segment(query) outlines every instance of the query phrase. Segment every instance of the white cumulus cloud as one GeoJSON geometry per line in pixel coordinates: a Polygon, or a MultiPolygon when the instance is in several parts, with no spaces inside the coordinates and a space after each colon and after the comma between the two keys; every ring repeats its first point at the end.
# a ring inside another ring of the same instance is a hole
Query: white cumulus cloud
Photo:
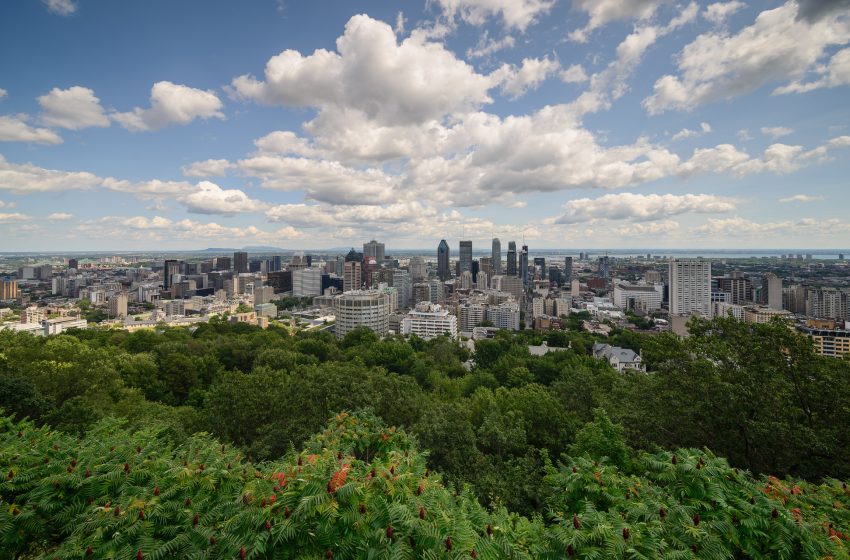
{"type": "Polygon", "coordinates": [[[156,130],[172,124],[187,124],[198,118],[204,119],[215,118],[223,119],[224,115],[221,111],[223,106],[221,101],[213,91],[197,89],[167,81],[160,81],[153,85],[150,96],[151,104],[150,108],[145,109],[137,107],[130,112],[116,113],[111,117],[130,131],[147,131],[156,130]]]}
{"type": "Polygon", "coordinates": [[[0,141],[25,142],[50,145],[51,144],[59,144],[63,142],[62,138],[54,132],[46,128],[39,128],[31,126],[28,122],[29,118],[26,114],[12,115],[0,116],[0,141]]]}
{"type": "Polygon", "coordinates": [[[209,214],[232,215],[244,212],[258,211],[266,206],[261,202],[250,198],[242,191],[237,189],[223,189],[214,183],[202,180],[197,186],[196,190],[178,198],[178,201],[186,207],[190,213],[209,214]]]}
{"type": "Polygon", "coordinates": [[[452,21],[457,17],[472,25],[482,25],[491,17],[501,17],[506,28],[514,28],[523,31],[541,16],[549,12],[556,0],[436,0],[437,4],[441,7],[444,15],[452,21]]]}
{"type": "Polygon", "coordinates": [[[652,221],[687,213],[725,213],[735,210],[735,202],[729,199],[707,194],[666,195],[648,194],[619,193],[604,195],[595,199],[585,198],[570,200],[564,205],[565,213],[553,223],[569,224],[597,220],[619,220],[652,221]]]}
{"type": "Polygon", "coordinates": [[[38,97],[38,102],[43,111],[40,117],[41,123],[47,126],[77,130],[89,127],[109,127],[109,120],[93,90],[79,86],[74,86],[64,90],[53,88],[48,94],[38,97]]]}
{"type": "Polygon", "coordinates": [[[229,170],[236,166],[226,159],[209,159],[202,161],[194,162],[186,166],[181,167],[181,171],[184,176],[193,177],[214,177],[226,175],[229,170]]]}
{"type": "Polygon", "coordinates": [[[42,0],[49,12],[63,16],[70,16],[76,11],[77,5],[71,0],[42,0]]]}

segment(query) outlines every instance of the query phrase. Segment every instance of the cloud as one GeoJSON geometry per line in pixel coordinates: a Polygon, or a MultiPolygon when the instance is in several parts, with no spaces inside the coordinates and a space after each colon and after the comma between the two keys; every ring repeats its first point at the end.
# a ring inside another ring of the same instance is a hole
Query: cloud
{"type": "Polygon", "coordinates": [[[466,56],[471,59],[487,57],[501,50],[513,48],[515,44],[515,40],[513,36],[507,35],[498,40],[489,38],[489,31],[485,29],[479,40],[475,47],[470,47],[466,52],[466,56]]]}
{"type": "Polygon", "coordinates": [[[798,18],[802,19],[806,19],[810,21],[816,21],[825,16],[843,9],[850,9],[850,0],[797,0],[799,7],[798,18]]]}
{"type": "Polygon", "coordinates": [[[735,134],[739,141],[744,142],[754,140],[750,133],[749,129],[741,129],[735,134]]]}
{"type": "Polygon", "coordinates": [[[236,77],[231,84],[237,96],[259,101],[266,104],[312,107],[362,112],[369,120],[384,125],[400,125],[425,122],[454,112],[472,109],[492,101],[487,92],[492,86],[490,78],[476,73],[472,67],[457,58],[441,44],[429,41],[423,34],[415,31],[399,44],[390,25],[363,15],[355,15],[348,21],[343,35],[337,39],[337,53],[322,49],[303,57],[298,51],[287,50],[269,59],[265,69],[265,80],[261,81],[249,75],[236,77]]]}
{"type": "Polygon", "coordinates": [[[43,112],[40,116],[41,123],[47,126],[77,130],[89,127],[108,127],[110,122],[93,90],[79,86],[74,86],[65,90],[54,88],[47,94],[37,98],[43,112]]]}
{"type": "Polygon", "coordinates": [[[586,198],[570,200],[564,206],[566,212],[553,222],[560,224],[569,224],[602,220],[619,220],[652,221],[687,213],[725,213],[735,210],[735,202],[729,199],[707,194],[667,195],[648,194],[619,193],[604,195],[595,199],[586,198]]]}
{"type": "Polygon", "coordinates": [[[505,28],[513,28],[523,31],[537,20],[539,16],[548,13],[555,3],[555,0],[435,0],[442,9],[443,15],[450,20],[460,17],[464,22],[474,25],[484,25],[489,17],[501,17],[505,28]]]}
{"type": "Polygon", "coordinates": [[[702,13],[702,17],[715,25],[723,25],[728,17],[745,7],[744,3],[737,0],[726,2],[717,2],[708,5],[702,13]]]}
{"type": "Polygon", "coordinates": [[[70,16],[76,11],[77,7],[75,3],[71,0],[42,0],[48,11],[54,14],[64,16],[70,16]]]}
{"type": "Polygon", "coordinates": [[[335,204],[366,204],[371,205],[385,203],[391,200],[395,195],[393,188],[399,180],[377,168],[361,169],[354,169],[333,161],[321,161],[302,158],[267,155],[258,155],[238,162],[240,169],[248,175],[262,178],[262,187],[277,190],[290,191],[303,190],[306,197],[313,200],[335,204]]]}
{"type": "Polygon", "coordinates": [[[260,152],[267,153],[285,155],[303,155],[307,156],[316,155],[320,152],[308,143],[305,139],[298,137],[294,132],[288,131],[274,131],[254,141],[254,143],[260,152]]]}
{"type": "Polygon", "coordinates": [[[779,202],[786,203],[795,202],[804,203],[808,202],[824,200],[824,196],[817,196],[802,194],[798,194],[787,197],[779,199],[779,202]]]}
{"type": "Polygon", "coordinates": [[[778,222],[773,222],[759,223],[737,216],[729,218],[709,218],[706,223],[689,229],[689,234],[699,237],[730,237],[747,236],[769,234],[778,232],[783,233],[789,231],[793,226],[793,222],[789,220],[778,222]]]}
{"type": "Polygon", "coordinates": [[[8,94],[7,90],[0,88],[0,100],[4,99],[8,94]]]}
{"type": "Polygon", "coordinates": [[[181,196],[177,200],[186,207],[188,211],[192,213],[207,214],[234,215],[238,213],[258,211],[267,206],[261,202],[250,199],[243,191],[236,189],[223,189],[214,183],[206,181],[201,181],[194,192],[181,196]]]}
{"type": "Polygon", "coordinates": [[[588,81],[589,78],[584,69],[580,64],[574,64],[562,71],[559,76],[564,83],[582,83],[588,81]]]}
{"type": "Polygon", "coordinates": [[[236,166],[225,159],[207,159],[209,160],[194,162],[189,165],[181,167],[181,171],[184,176],[193,177],[214,177],[226,175],[229,170],[236,166]]]}
{"type": "Polygon", "coordinates": [[[675,141],[692,137],[697,137],[708,133],[712,130],[710,125],[703,121],[700,125],[700,131],[693,130],[685,128],[673,135],[672,140],[675,141]]]}
{"type": "Polygon", "coordinates": [[[825,160],[830,149],[840,147],[841,143],[835,144],[829,143],[807,151],[801,146],[795,146],[776,143],[767,147],[760,157],[752,158],[746,153],[729,144],[721,144],[711,148],[696,149],[690,159],[682,164],[679,169],[679,175],[687,176],[697,173],[728,173],[739,178],[750,174],[768,172],[779,174],[788,174],[810,164],[825,160]]]}
{"type": "Polygon", "coordinates": [[[66,221],[71,219],[74,217],[73,214],[62,212],[56,212],[48,215],[46,219],[52,221],[66,221]]]}
{"type": "Polygon", "coordinates": [[[843,147],[850,146],[850,136],[845,135],[831,139],[828,143],[828,147],[843,147]]]}
{"type": "Polygon", "coordinates": [[[561,68],[558,61],[545,57],[540,59],[536,58],[524,58],[520,67],[504,64],[491,75],[500,86],[502,92],[512,99],[517,99],[530,90],[534,90],[550,76],[556,73],[561,68]]]}
{"type": "Polygon", "coordinates": [[[680,229],[680,225],[677,221],[667,219],[654,222],[623,224],[618,226],[614,229],[614,233],[619,237],[644,237],[649,235],[654,236],[660,236],[678,232],[680,229]]]}
{"type": "Polygon", "coordinates": [[[19,213],[0,213],[0,223],[14,223],[31,220],[31,216],[19,213]]]}
{"type": "Polygon", "coordinates": [[[785,127],[763,127],[759,130],[761,130],[762,134],[769,136],[774,139],[778,139],[791,134],[795,131],[791,128],[785,127]]]}
{"type": "Polygon", "coordinates": [[[225,119],[221,110],[223,106],[221,101],[213,91],[197,89],[167,81],[159,81],[152,86],[150,98],[152,107],[145,109],[137,107],[131,112],[115,113],[111,117],[127,129],[134,132],[156,130],[172,124],[187,124],[198,118],[208,119],[213,118],[225,119]]]}
{"type": "Polygon", "coordinates": [[[17,205],[13,202],[7,202],[0,200],[0,209],[5,209],[3,208],[9,209],[13,208],[17,205]]]}
{"type": "Polygon", "coordinates": [[[170,197],[179,196],[191,193],[196,188],[188,182],[176,181],[164,181],[156,179],[136,182],[109,177],[101,180],[101,186],[108,190],[129,193],[141,198],[146,199],[161,197],[170,197]]]}
{"type": "Polygon", "coordinates": [[[208,240],[227,240],[240,239],[263,243],[277,243],[284,239],[296,239],[302,237],[302,233],[290,227],[270,231],[262,230],[254,226],[242,227],[227,227],[214,222],[204,223],[189,219],[175,221],[159,216],[148,217],[144,216],[108,216],[94,220],[82,221],[72,231],[92,239],[116,237],[125,241],[136,240],[145,242],[182,240],[193,242],[208,240]]]}
{"type": "Polygon", "coordinates": [[[33,127],[28,124],[29,117],[25,114],[20,114],[9,116],[0,116],[0,141],[27,142],[49,145],[52,144],[59,144],[63,142],[62,138],[54,132],[45,128],[37,128],[33,127]]]}
{"type": "Polygon", "coordinates": [[[830,88],[850,84],[850,48],[846,48],[835,53],[826,65],[818,67],[815,71],[822,76],[814,81],[807,82],[795,81],[785,86],[777,88],[773,93],[776,94],[803,93],[823,88],[830,88]]]}
{"type": "Polygon", "coordinates": [[[399,36],[403,36],[405,33],[405,18],[403,12],[399,11],[396,17],[396,23],[394,28],[394,32],[399,36]]]}
{"type": "Polygon", "coordinates": [[[80,189],[89,189],[95,187],[100,183],[101,179],[95,175],[87,172],[71,172],[47,169],[36,166],[30,163],[22,164],[14,164],[7,161],[0,155],[0,189],[17,194],[27,194],[37,192],[50,192],[80,189]]]}
{"type": "Polygon", "coordinates": [[[572,4],[574,9],[580,10],[589,16],[589,20],[585,27],[574,31],[568,35],[571,40],[579,42],[586,42],[590,33],[594,30],[616,20],[648,20],[662,4],[669,3],[671,0],[573,0],[572,4]]]}
{"type": "Polygon", "coordinates": [[[651,115],[674,109],[685,110],[717,100],[728,99],[754,91],[767,83],[797,80],[817,65],[829,47],[850,42],[850,21],[835,14],[821,18],[815,22],[797,19],[797,5],[793,0],[777,8],[761,12],[753,24],[732,35],[720,28],[699,36],[684,48],[677,58],[678,75],[664,75],[655,82],[652,95],[643,100],[643,105],[651,115]]]}

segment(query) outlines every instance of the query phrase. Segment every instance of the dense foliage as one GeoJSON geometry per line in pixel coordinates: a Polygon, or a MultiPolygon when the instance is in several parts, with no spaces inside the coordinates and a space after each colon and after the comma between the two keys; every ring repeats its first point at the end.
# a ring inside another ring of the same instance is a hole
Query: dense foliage
{"type": "MultiPolygon", "coordinates": [[[[129,432],[114,420],[102,420],[81,438],[5,418],[0,419],[0,470],[7,473],[0,484],[0,558],[135,558],[139,560],[165,558],[603,558],[849,558],[845,534],[850,532],[850,494],[834,480],[818,486],[799,481],[752,477],[708,453],[689,449],[636,456],[631,471],[585,455],[547,471],[545,486],[546,517],[524,518],[502,508],[484,509],[469,491],[446,488],[439,475],[429,471],[414,439],[367,413],[339,414],[299,452],[292,449],[276,462],[248,463],[238,450],[200,434],[176,444],[161,427],[129,432]]],[[[617,446],[617,434],[599,411],[596,425],[586,426],[584,442],[591,446],[617,446]]]]}
{"type": "MultiPolygon", "coordinates": [[[[474,353],[463,344],[441,338],[430,341],[394,338],[379,340],[370,331],[358,329],[339,342],[327,332],[291,334],[283,328],[264,329],[215,321],[193,329],[144,330],[132,333],[116,330],[86,330],[45,338],[0,331],[0,406],[17,419],[26,418],[78,436],[106,417],[124,418],[130,431],[154,426],[178,444],[199,430],[236,446],[251,460],[272,460],[301,447],[338,411],[370,408],[386,423],[406,428],[428,453],[427,464],[452,485],[468,484],[482,504],[503,506],[522,515],[546,514],[546,476],[563,455],[606,454],[622,469],[632,468],[622,449],[603,451],[588,445],[597,437],[584,428],[602,408],[613,423],[622,425],[625,446],[640,450],[707,448],[736,467],[760,474],[799,477],[816,483],[825,477],[850,478],[850,365],[844,361],[816,357],[807,341],[781,324],[750,325],[727,319],[694,323],[691,338],[614,331],[608,342],[641,350],[651,372],[647,375],[622,375],[588,354],[596,338],[582,331],[501,333],[493,340],[477,342],[474,353]],[[533,357],[527,346],[545,341],[561,350],[533,357]]],[[[570,316],[571,326],[579,330],[581,315],[570,316]]]]}

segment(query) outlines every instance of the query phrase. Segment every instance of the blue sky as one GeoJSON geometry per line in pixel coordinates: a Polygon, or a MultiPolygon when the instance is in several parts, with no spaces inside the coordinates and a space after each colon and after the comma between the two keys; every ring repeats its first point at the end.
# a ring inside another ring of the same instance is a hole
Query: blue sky
{"type": "Polygon", "coordinates": [[[429,2],[271,1],[216,1],[18,0],[0,5],[0,250],[86,250],[199,249],[211,246],[272,245],[296,249],[355,245],[375,236],[395,248],[427,248],[462,236],[482,245],[491,238],[520,239],[537,248],[850,248],[850,87],[850,2],[844,0],[677,2],[670,0],[433,0],[429,2]]]}

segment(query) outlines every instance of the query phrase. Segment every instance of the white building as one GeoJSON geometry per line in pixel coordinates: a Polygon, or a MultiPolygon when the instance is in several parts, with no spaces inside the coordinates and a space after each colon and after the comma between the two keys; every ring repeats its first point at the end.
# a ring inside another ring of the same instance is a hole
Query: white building
{"type": "Polygon", "coordinates": [[[69,316],[67,317],[63,317],[43,320],[42,324],[45,336],[59,334],[68,329],[75,328],[85,329],[87,326],[87,321],[84,319],[79,319],[76,317],[69,316]]]}
{"type": "Polygon", "coordinates": [[[318,268],[305,268],[292,271],[293,289],[293,296],[298,297],[321,295],[321,281],[322,271],[318,268]]]}
{"type": "Polygon", "coordinates": [[[358,327],[364,326],[376,332],[380,336],[386,335],[389,328],[390,298],[388,294],[375,290],[351,290],[335,297],[333,303],[336,318],[335,331],[337,338],[342,338],[349,332],[358,327]]]}
{"type": "Polygon", "coordinates": [[[404,317],[401,322],[401,333],[406,335],[413,334],[427,340],[446,334],[453,339],[457,337],[457,318],[439,305],[428,302],[424,302],[419,304],[404,317]]]}
{"type": "Polygon", "coordinates": [[[487,318],[495,327],[504,329],[515,330],[519,330],[520,326],[520,309],[519,304],[515,301],[509,301],[496,305],[491,305],[487,307],[487,318]]]}
{"type": "Polygon", "coordinates": [[[475,302],[466,302],[458,305],[458,314],[460,325],[460,329],[465,332],[469,332],[485,320],[486,316],[486,304],[475,302]]]}
{"type": "Polygon", "coordinates": [[[730,315],[738,320],[743,321],[744,319],[744,307],[740,305],[720,301],[713,302],[713,311],[715,317],[726,317],[730,315]]]}
{"type": "Polygon", "coordinates": [[[670,287],[669,294],[671,315],[686,316],[697,314],[707,318],[711,318],[711,262],[700,258],[695,259],[671,259],[669,265],[669,277],[670,287]]]}
{"type": "Polygon", "coordinates": [[[592,350],[595,357],[606,360],[613,368],[622,373],[628,371],[645,372],[645,366],[640,355],[629,349],[622,348],[600,343],[595,343],[592,350]]]}
{"type": "Polygon", "coordinates": [[[649,312],[657,310],[661,308],[663,296],[663,285],[659,284],[652,285],[644,284],[633,284],[625,282],[614,282],[613,301],[615,305],[625,310],[635,310],[645,312],[649,312]]]}
{"type": "Polygon", "coordinates": [[[537,297],[532,300],[532,318],[536,319],[546,314],[545,306],[545,302],[544,298],[537,297]]]}

